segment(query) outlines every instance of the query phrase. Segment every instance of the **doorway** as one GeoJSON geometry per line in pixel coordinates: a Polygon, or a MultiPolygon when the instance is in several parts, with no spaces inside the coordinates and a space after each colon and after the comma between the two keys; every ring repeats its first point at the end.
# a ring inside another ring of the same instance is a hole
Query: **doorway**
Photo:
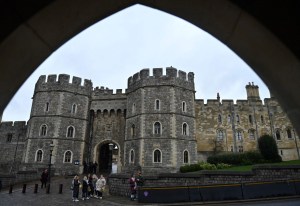
{"type": "Polygon", "coordinates": [[[115,173],[117,172],[117,168],[119,157],[119,149],[118,145],[112,142],[108,142],[101,144],[99,147],[99,155],[98,159],[99,165],[99,172],[108,174],[115,173]]]}

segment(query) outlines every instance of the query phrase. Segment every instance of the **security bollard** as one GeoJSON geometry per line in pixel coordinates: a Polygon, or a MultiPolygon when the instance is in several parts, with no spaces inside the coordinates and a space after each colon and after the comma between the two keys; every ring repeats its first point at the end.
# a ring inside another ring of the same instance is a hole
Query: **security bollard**
{"type": "Polygon", "coordinates": [[[12,194],[13,186],[14,185],[10,185],[9,190],[9,194],[12,194]]]}
{"type": "Polygon", "coordinates": [[[26,184],[23,185],[22,193],[26,193],[26,184]]]}
{"type": "Polygon", "coordinates": [[[50,183],[49,183],[46,188],[46,193],[49,194],[50,192],[50,183]]]}
{"type": "Polygon", "coordinates": [[[34,191],[34,193],[37,193],[38,191],[38,184],[35,184],[34,191]]]}
{"type": "Polygon", "coordinates": [[[59,194],[62,194],[63,184],[60,184],[59,187],[59,194]]]}

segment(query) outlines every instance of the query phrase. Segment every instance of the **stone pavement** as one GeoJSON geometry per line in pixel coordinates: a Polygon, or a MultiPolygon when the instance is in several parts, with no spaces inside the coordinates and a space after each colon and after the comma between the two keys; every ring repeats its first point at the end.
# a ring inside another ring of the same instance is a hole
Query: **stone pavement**
{"type": "MultiPolygon", "coordinates": [[[[27,183],[26,193],[22,193],[23,184],[16,185],[13,187],[13,191],[10,195],[8,187],[1,191],[0,196],[0,206],[69,206],[74,205],[78,206],[83,205],[105,205],[109,206],[134,205],[144,205],[134,201],[132,201],[128,198],[124,197],[112,196],[105,192],[102,200],[96,198],[92,198],[88,200],[81,200],[81,198],[79,202],[72,202],[72,190],[70,190],[72,180],[72,176],[67,178],[52,178],[51,183],[51,187],[50,192],[48,195],[45,188],[41,189],[40,187],[41,183],[39,181],[35,181],[27,183]],[[59,194],[59,185],[63,183],[62,194],[59,194]],[[34,189],[35,184],[39,185],[37,193],[34,193],[34,189]]],[[[79,196],[81,197],[81,191],[79,196]]],[[[144,204],[147,205],[152,205],[150,204],[144,204]]]]}

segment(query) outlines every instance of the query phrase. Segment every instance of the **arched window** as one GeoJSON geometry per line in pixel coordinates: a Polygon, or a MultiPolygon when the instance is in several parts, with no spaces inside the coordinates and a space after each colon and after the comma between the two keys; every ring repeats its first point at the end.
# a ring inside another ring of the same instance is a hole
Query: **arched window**
{"type": "Polygon", "coordinates": [[[261,119],[261,123],[264,124],[264,116],[262,114],[260,118],[261,119]]]}
{"type": "Polygon", "coordinates": [[[183,153],[183,162],[185,163],[189,163],[189,154],[187,150],[186,149],[183,153]]]}
{"type": "Polygon", "coordinates": [[[286,130],[288,139],[292,139],[293,137],[292,136],[291,129],[288,129],[286,130]]]}
{"type": "Polygon", "coordinates": [[[160,100],[156,99],[158,100],[155,100],[155,110],[160,110],[160,100]]]}
{"type": "Polygon", "coordinates": [[[135,155],[133,148],[130,152],[129,162],[132,163],[134,163],[135,155]]]}
{"type": "Polygon", "coordinates": [[[67,135],[65,136],[73,138],[74,136],[75,130],[73,126],[69,126],[67,129],[67,135]]]}
{"type": "Polygon", "coordinates": [[[276,138],[276,140],[281,140],[281,135],[279,130],[276,130],[275,134],[276,138]]]}
{"type": "Polygon", "coordinates": [[[242,131],[237,131],[236,134],[236,140],[241,141],[242,139],[242,131]]]}
{"type": "Polygon", "coordinates": [[[238,152],[242,153],[243,151],[243,146],[238,146],[238,152]]]}
{"type": "Polygon", "coordinates": [[[221,124],[222,122],[222,117],[220,113],[218,116],[218,123],[221,124]]]}
{"type": "Polygon", "coordinates": [[[42,162],[43,153],[42,150],[38,150],[36,153],[36,162],[42,162]]]}
{"type": "Polygon", "coordinates": [[[154,134],[161,134],[161,124],[159,122],[155,122],[154,125],[154,134]]]}
{"type": "Polygon", "coordinates": [[[183,123],[182,128],[182,134],[185,135],[189,135],[189,131],[188,124],[187,123],[183,123]]]}
{"type": "Polygon", "coordinates": [[[255,140],[255,130],[251,129],[249,131],[249,139],[251,140],[255,140]]]}
{"type": "Polygon", "coordinates": [[[132,112],[134,115],[136,111],[136,107],[135,103],[133,103],[132,108],[132,112]]]}
{"type": "Polygon", "coordinates": [[[155,151],[154,149],[153,156],[153,162],[156,163],[161,163],[162,161],[161,155],[161,151],[157,149],[155,151]]]}
{"type": "Polygon", "coordinates": [[[252,124],[253,124],[253,122],[252,115],[249,115],[249,123],[252,124]]]}
{"type": "Polygon", "coordinates": [[[225,135],[224,136],[224,131],[221,129],[220,128],[217,132],[217,140],[223,140],[225,135]]]}
{"type": "Polygon", "coordinates": [[[48,112],[49,110],[49,102],[46,102],[45,107],[45,111],[48,112]]]}
{"type": "Polygon", "coordinates": [[[186,112],[186,102],[183,101],[182,104],[182,112],[186,112]]]}
{"type": "Polygon", "coordinates": [[[231,123],[231,115],[228,115],[227,118],[227,122],[230,123],[231,123]]]}
{"type": "Polygon", "coordinates": [[[74,114],[77,112],[77,105],[75,104],[72,105],[71,113],[74,114]]]}
{"type": "Polygon", "coordinates": [[[41,124],[40,132],[40,136],[46,136],[47,134],[47,127],[44,123],[42,126],[41,124]]]}
{"type": "Polygon", "coordinates": [[[72,161],[72,152],[70,151],[66,151],[64,155],[64,163],[71,163],[72,161]]]}
{"type": "Polygon", "coordinates": [[[236,115],[236,121],[239,125],[240,122],[240,118],[239,115],[236,115]]]}
{"type": "Polygon", "coordinates": [[[135,126],[136,125],[132,124],[131,129],[131,137],[134,138],[135,136],[135,126]]]}

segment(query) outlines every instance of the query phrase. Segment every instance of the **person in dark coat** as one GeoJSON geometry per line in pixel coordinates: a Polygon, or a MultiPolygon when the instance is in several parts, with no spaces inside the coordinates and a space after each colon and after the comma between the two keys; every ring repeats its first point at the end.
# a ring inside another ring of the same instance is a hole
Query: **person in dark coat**
{"type": "Polygon", "coordinates": [[[77,201],[75,202],[79,201],[78,196],[79,196],[79,192],[80,184],[79,177],[76,175],[73,180],[72,182],[73,194],[73,201],[77,201]]]}
{"type": "Polygon", "coordinates": [[[41,182],[41,188],[43,188],[43,185],[46,189],[46,185],[48,180],[49,173],[48,175],[48,170],[46,169],[42,172],[41,176],[41,180],[40,178],[41,182]]]}
{"type": "Polygon", "coordinates": [[[89,199],[88,194],[88,180],[86,176],[85,175],[82,181],[82,200],[86,200],[89,199]]]}

